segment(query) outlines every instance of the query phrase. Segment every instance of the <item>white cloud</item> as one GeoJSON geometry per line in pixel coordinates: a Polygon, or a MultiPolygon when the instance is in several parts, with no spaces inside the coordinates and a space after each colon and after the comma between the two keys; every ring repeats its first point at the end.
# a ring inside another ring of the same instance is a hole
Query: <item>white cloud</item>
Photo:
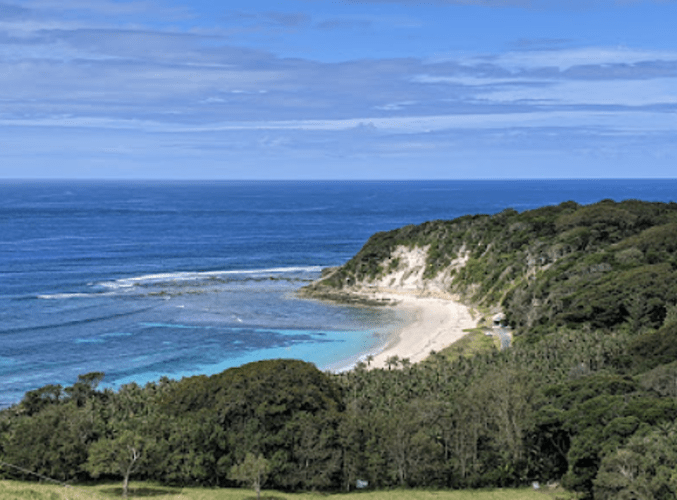
{"type": "Polygon", "coordinates": [[[402,101],[398,102],[388,103],[384,105],[374,106],[374,109],[385,111],[400,111],[405,109],[418,103],[415,101],[402,101]]]}
{"type": "Polygon", "coordinates": [[[467,75],[468,74],[462,74],[451,76],[443,76],[424,74],[411,77],[411,82],[434,84],[442,83],[456,85],[473,87],[474,86],[501,85],[514,85],[522,83],[528,83],[528,80],[524,79],[493,78],[467,75]]]}
{"type": "Polygon", "coordinates": [[[75,47],[61,41],[39,44],[4,44],[0,45],[0,63],[5,62],[19,62],[31,60],[51,60],[63,62],[70,62],[78,60],[86,60],[99,61],[121,59],[116,56],[103,54],[88,50],[75,47]]]}
{"type": "Polygon", "coordinates": [[[412,80],[419,83],[442,83],[468,87],[471,93],[466,95],[466,100],[472,99],[507,104],[569,105],[580,106],[592,105],[619,106],[677,105],[677,78],[634,79],[630,80],[615,79],[585,80],[545,79],[518,77],[512,80],[503,78],[485,78],[460,75],[456,76],[442,77],[426,75],[419,75],[412,80]]]}
{"type": "MultiPolygon", "coordinates": [[[[188,133],[279,130],[336,132],[364,127],[374,134],[419,134],[447,130],[477,130],[552,127],[592,127],[619,133],[635,130],[675,130],[674,115],[663,113],[611,111],[599,113],[584,109],[562,111],[561,106],[674,106],[677,102],[677,52],[641,50],[619,47],[590,47],[577,49],[517,51],[485,56],[475,54],[434,61],[415,59],[369,59],[333,64],[300,59],[280,59],[270,52],[226,45],[227,37],[200,35],[165,24],[166,15],[152,27],[125,23],[126,17],[157,10],[155,3],[74,0],[65,4],[56,0],[35,0],[26,3],[41,14],[28,18],[23,15],[0,23],[11,34],[0,45],[0,86],[3,90],[3,125],[21,126],[140,130],[163,133],[188,133]],[[675,62],[675,77],[650,75],[653,62],[675,62]],[[569,72],[588,67],[586,79],[569,72]],[[614,65],[627,67],[622,75],[609,69],[614,65]],[[64,21],[64,13],[77,14],[64,21]],[[109,22],[103,12],[114,16],[109,22]]],[[[314,24],[310,17],[267,12],[256,18],[291,27],[314,24]]]]}
{"type": "Polygon", "coordinates": [[[66,1],[60,0],[24,0],[22,3],[24,7],[33,11],[37,15],[56,13],[62,14],[66,12],[88,14],[95,18],[105,17],[137,16],[143,14],[151,14],[157,19],[169,20],[183,18],[189,14],[189,9],[173,6],[168,6],[165,2],[146,0],[125,1],[105,0],[70,0],[66,1]]]}
{"type": "Polygon", "coordinates": [[[647,51],[631,49],[623,47],[589,47],[584,48],[565,50],[535,51],[511,52],[487,59],[479,58],[470,58],[464,62],[470,65],[489,62],[506,69],[513,71],[527,70],[537,68],[556,68],[562,71],[578,66],[632,65],[644,62],[667,61],[677,61],[677,52],[671,51],[647,51]]]}
{"type": "Polygon", "coordinates": [[[546,86],[515,88],[516,87],[490,91],[479,95],[480,98],[501,103],[514,103],[520,101],[529,101],[542,104],[587,105],[647,106],[652,105],[677,105],[677,78],[664,79],[619,81],[564,81],[554,82],[546,86]]]}
{"type": "Polygon", "coordinates": [[[677,131],[677,114],[643,111],[612,112],[580,110],[570,111],[478,114],[456,115],[412,116],[391,118],[371,117],[337,120],[290,120],[222,122],[194,125],[143,120],[132,120],[91,117],[66,116],[35,119],[0,119],[0,126],[53,127],[77,128],[129,129],[160,133],[196,133],[238,131],[262,131],[279,130],[312,132],[317,131],[337,132],[356,129],[391,134],[418,134],[449,130],[483,130],[545,128],[597,129],[610,134],[669,132],[677,131]]]}
{"type": "Polygon", "coordinates": [[[449,85],[449,93],[461,96],[467,102],[473,101],[527,105],[585,105],[628,106],[666,105],[677,105],[677,52],[598,48],[591,47],[586,49],[525,52],[512,52],[491,57],[464,58],[451,74],[434,74],[435,64],[429,64],[430,72],[415,75],[409,80],[414,83],[449,85]]]}

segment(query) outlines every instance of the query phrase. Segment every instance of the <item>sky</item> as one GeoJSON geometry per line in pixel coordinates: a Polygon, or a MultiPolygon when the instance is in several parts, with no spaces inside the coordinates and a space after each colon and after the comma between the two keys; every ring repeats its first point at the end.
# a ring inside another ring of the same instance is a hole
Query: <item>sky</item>
{"type": "Polygon", "coordinates": [[[0,179],[367,179],[676,178],[677,164],[677,0],[307,0],[218,2],[213,0],[0,0],[0,179]]]}

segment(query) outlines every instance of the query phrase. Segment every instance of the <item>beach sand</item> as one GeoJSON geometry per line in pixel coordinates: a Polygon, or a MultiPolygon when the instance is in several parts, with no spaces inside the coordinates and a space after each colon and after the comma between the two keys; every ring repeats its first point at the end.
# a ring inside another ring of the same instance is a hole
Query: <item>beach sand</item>
{"type": "Polygon", "coordinates": [[[371,368],[382,368],[387,367],[386,363],[387,359],[397,355],[400,359],[407,358],[413,363],[423,360],[433,351],[439,351],[460,339],[468,333],[462,330],[477,327],[477,321],[471,315],[468,307],[450,298],[428,297],[422,297],[411,294],[390,292],[388,293],[378,293],[377,297],[388,298],[398,303],[389,307],[395,307],[402,311],[405,316],[410,316],[410,322],[394,335],[392,339],[383,351],[375,355],[370,364],[371,368]]]}

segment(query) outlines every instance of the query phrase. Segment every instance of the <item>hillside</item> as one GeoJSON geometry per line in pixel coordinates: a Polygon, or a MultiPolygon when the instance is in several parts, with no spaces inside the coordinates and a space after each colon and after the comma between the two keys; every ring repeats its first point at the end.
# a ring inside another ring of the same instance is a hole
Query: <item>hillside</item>
{"type": "Polygon", "coordinates": [[[520,213],[510,209],[492,216],[484,215],[466,216],[450,221],[434,221],[373,235],[359,252],[343,266],[332,270],[321,280],[302,290],[301,295],[347,301],[357,301],[360,296],[368,300],[369,292],[378,289],[391,289],[424,295],[460,297],[464,302],[502,310],[517,336],[532,340],[557,327],[577,327],[584,323],[593,328],[617,328],[624,325],[635,329],[660,326],[677,298],[677,204],[651,203],[630,200],[619,203],[604,201],[584,207],[572,202],[520,213]]]}

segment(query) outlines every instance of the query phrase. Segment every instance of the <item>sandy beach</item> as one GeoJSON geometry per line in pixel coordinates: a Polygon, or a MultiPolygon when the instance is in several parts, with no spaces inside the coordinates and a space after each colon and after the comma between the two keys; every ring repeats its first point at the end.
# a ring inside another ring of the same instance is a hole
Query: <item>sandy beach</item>
{"type": "Polygon", "coordinates": [[[376,296],[397,301],[396,305],[390,306],[398,308],[407,315],[411,315],[410,322],[394,335],[389,345],[382,351],[376,355],[370,365],[373,369],[386,367],[386,360],[391,357],[407,358],[413,363],[421,361],[433,351],[439,351],[467,334],[462,330],[476,327],[477,321],[473,319],[468,308],[464,305],[448,297],[421,297],[416,295],[399,292],[379,292],[376,296]]]}

